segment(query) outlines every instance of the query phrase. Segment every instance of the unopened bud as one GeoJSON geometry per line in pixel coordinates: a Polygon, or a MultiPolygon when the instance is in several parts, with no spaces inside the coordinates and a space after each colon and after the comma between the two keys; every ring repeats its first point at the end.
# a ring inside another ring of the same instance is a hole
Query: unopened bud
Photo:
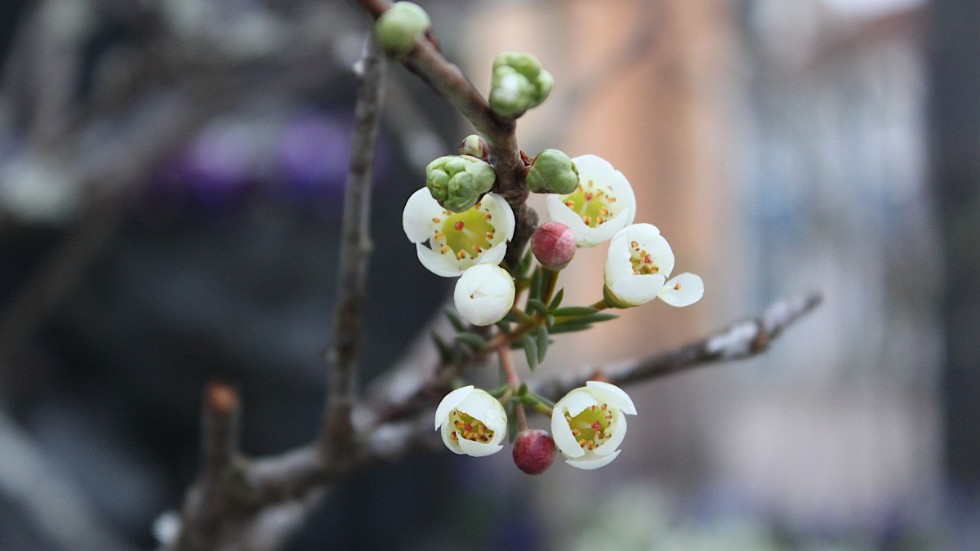
{"type": "Polygon", "coordinates": [[[526,178],[526,184],[529,190],[536,193],[549,193],[565,195],[572,193],[579,184],[579,176],[576,166],[566,154],[556,149],[547,149],[539,154],[533,161],[526,178]]]}
{"type": "Polygon", "coordinates": [[[414,47],[416,38],[421,37],[431,25],[431,21],[426,11],[416,4],[409,2],[396,2],[381,15],[375,24],[374,33],[379,45],[388,54],[396,58],[408,54],[414,47]]]}
{"type": "Polygon", "coordinates": [[[472,134],[463,139],[458,146],[458,153],[461,155],[468,155],[482,160],[486,162],[489,161],[489,147],[486,141],[480,136],[476,134],[472,134]]]}
{"type": "Polygon", "coordinates": [[[547,431],[538,429],[533,430],[526,430],[520,433],[514,442],[512,452],[515,464],[524,472],[531,475],[541,474],[551,466],[556,456],[556,444],[547,431]]]}
{"type": "Polygon", "coordinates": [[[426,184],[433,198],[446,209],[455,212],[463,212],[473,207],[483,195],[491,189],[495,180],[495,172],[488,163],[468,155],[438,157],[426,166],[426,184]]]}
{"type": "Polygon", "coordinates": [[[493,111],[499,115],[509,118],[516,118],[527,110],[540,104],[548,97],[553,86],[553,78],[550,73],[542,69],[538,60],[533,55],[510,52],[505,52],[496,57],[493,64],[489,102],[493,111]]]}
{"type": "Polygon", "coordinates": [[[540,264],[546,268],[556,271],[563,269],[570,263],[576,253],[576,242],[574,232],[567,226],[559,222],[552,221],[538,227],[532,237],[531,242],[531,251],[540,264]]]}

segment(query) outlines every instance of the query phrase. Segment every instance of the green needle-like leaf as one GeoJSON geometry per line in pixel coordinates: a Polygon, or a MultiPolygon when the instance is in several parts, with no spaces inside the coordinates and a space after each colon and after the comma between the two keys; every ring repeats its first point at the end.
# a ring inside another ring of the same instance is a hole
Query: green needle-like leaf
{"type": "Polygon", "coordinates": [[[529,335],[525,335],[522,339],[523,347],[524,347],[529,369],[533,370],[537,367],[538,357],[537,345],[535,339],[529,335]]]}

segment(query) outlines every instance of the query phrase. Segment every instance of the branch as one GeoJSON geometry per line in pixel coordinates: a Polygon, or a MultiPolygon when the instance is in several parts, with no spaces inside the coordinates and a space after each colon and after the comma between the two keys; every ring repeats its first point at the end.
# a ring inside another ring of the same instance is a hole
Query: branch
{"type": "Polygon", "coordinates": [[[329,357],[328,398],[321,443],[334,443],[333,450],[343,449],[353,438],[350,416],[355,394],[356,366],[363,338],[363,313],[367,272],[367,261],[370,250],[369,221],[372,176],[382,95],[384,62],[374,38],[369,36],[366,42],[364,54],[356,67],[359,81],[352,149],[344,208],[338,284],[338,302],[335,314],[335,342],[329,357]]]}
{"type": "Polygon", "coordinates": [[[814,291],[774,303],[760,316],[733,323],[707,337],[665,353],[638,360],[632,360],[611,368],[598,368],[588,375],[577,375],[557,378],[534,386],[535,392],[550,397],[559,397],[591,380],[601,380],[621,386],[680,373],[694,368],[753,357],[768,349],[769,344],[786,328],[816,308],[822,300],[822,293],[814,291]]]}

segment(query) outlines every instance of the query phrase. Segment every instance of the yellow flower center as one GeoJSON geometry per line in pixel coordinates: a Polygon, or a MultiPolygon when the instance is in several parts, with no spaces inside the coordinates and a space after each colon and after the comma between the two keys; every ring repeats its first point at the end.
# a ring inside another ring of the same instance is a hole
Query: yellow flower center
{"type": "Polygon", "coordinates": [[[640,275],[659,274],[660,268],[657,259],[646,250],[642,248],[640,244],[636,241],[631,241],[630,246],[630,260],[634,275],[640,275]]]}
{"type": "Polygon", "coordinates": [[[460,410],[454,409],[450,414],[450,420],[455,430],[450,434],[450,438],[454,441],[459,437],[475,442],[486,443],[490,442],[494,435],[494,431],[488,428],[483,422],[460,410]]]}
{"type": "Polygon", "coordinates": [[[475,258],[481,253],[491,247],[496,231],[491,213],[482,203],[478,203],[472,208],[460,213],[454,213],[447,210],[443,210],[443,216],[433,218],[433,223],[439,226],[434,232],[432,247],[442,254],[453,254],[456,258],[461,260],[467,256],[475,258]]]}
{"type": "Polygon", "coordinates": [[[612,436],[610,428],[612,422],[613,414],[606,403],[599,406],[593,405],[573,417],[566,410],[565,418],[580,446],[585,450],[593,451],[612,436]]]}
{"type": "Polygon", "coordinates": [[[563,197],[564,204],[581,217],[586,226],[593,228],[600,226],[618,213],[619,209],[616,204],[617,199],[610,194],[611,190],[597,185],[590,179],[585,185],[579,184],[574,192],[563,197]]]}

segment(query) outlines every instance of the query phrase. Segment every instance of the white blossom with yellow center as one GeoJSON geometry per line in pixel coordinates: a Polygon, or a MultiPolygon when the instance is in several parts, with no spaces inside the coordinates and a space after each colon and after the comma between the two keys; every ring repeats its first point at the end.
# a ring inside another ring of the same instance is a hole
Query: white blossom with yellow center
{"type": "Polygon", "coordinates": [[[613,461],[622,451],[618,449],[625,436],[627,428],[625,415],[636,415],[636,409],[630,397],[620,388],[612,384],[596,381],[588,381],[585,386],[573,390],[556,403],[551,418],[551,432],[557,447],[565,457],[568,464],[579,469],[589,470],[599,468],[613,461]]]}
{"type": "Polygon", "coordinates": [[[631,185],[624,175],[605,160],[595,155],[584,155],[572,159],[579,173],[579,186],[571,193],[566,195],[548,194],[547,199],[547,210],[551,220],[563,223],[573,231],[576,237],[576,244],[581,247],[593,246],[609,240],[617,232],[634,221],[636,210],[636,201],[631,185]]]}
{"type": "Polygon", "coordinates": [[[507,431],[506,413],[501,403],[487,392],[470,385],[453,390],[445,396],[439,405],[435,414],[435,429],[440,431],[444,443],[452,452],[477,457],[490,455],[503,449],[502,443],[507,431]]]}
{"type": "Polygon", "coordinates": [[[418,257],[424,266],[437,275],[445,277],[460,276],[466,269],[479,264],[499,264],[505,256],[507,242],[513,237],[515,226],[514,214],[507,202],[499,195],[488,193],[471,209],[457,213],[442,208],[425,187],[414,193],[407,202],[403,212],[403,228],[409,240],[416,244],[418,257]]]}
{"type": "Polygon", "coordinates": [[[641,305],[657,297],[674,307],[683,307],[694,303],[702,298],[704,291],[703,281],[699,276],[686,272],[668,280],[675,263],[674,255],[668,243],[657,228],[650,224],[642,223],[628,226],[617,233],[611,240],[605,266],[605,298],[608,305],[622,308],[641,305]]]}

